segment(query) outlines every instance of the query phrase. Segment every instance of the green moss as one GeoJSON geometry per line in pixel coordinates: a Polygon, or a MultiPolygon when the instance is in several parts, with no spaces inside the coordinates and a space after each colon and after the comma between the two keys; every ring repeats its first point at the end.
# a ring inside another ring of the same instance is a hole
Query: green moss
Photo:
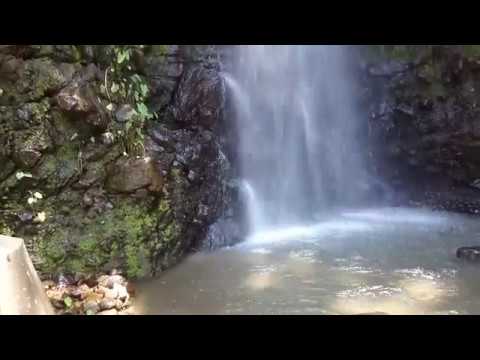
{"type": "Polygon", "coordinates": [[[66,253],[63,243],[66,234],[61,231],[55,231],[52,235],[48,236],[42,236],[37,245],[38,247],[38,254],[41,259],[41,263],[39,264],[39,268],[42,272],[49,273],[54,273],[58,271],[66,257],[66,253]]]}
{"type": "Polygon", "coordinates": [[[41,270],[51,273],[57,273],[61,271],[69,273],[97,273],[109,263],[122,264],[127,276],[131,278],[138,278],[146,276],[151,269],[150,262],[150,251],[147,243],[155,230],[156,222],[154,217],[144,207],[131,204],[125,201],[118,204],[116,208],[102,216],[100,216],[91,223],[78,228],[57,232],[50,236],[43,237],[39,253],[42,259],[41,270]]]}
{"type": "Polygon", "coordinates": [[[63,75],[55,65],[52,60],[45,58],[35,59],[25,62],[24,75],[21,80],[17,84],[17,93],[22,95],[18,100],[21,102],[25,102],[37,100],[43,98],[48,92],[60,89],[65,83],[65,79],[63,75]]]}
{"type": "Polygon", "coordinates": [[[0,220],[0,235],[9,236],[13,236],[14,234],[13,230],[6,224],[0,220]]]}
{"type": "Polygon", "coordinates": [[[165,213],[169,211],[170,211],[170,201],[168,199],[164,198],[160,201],[158,209],[161,213],[165,213]]]}
{"type": "Polygon", "coordinates": [[[43,187],[48,191],[57,189],[63,186],[71,179],[80,172],[79,155],[77,146],[73,144],[66,144],[58,149],[57,154],[44,156],[42,162],[38,167],[34,175],[44,182],[39,185],[43,187]]]}
{"type": "Polygon", "coordinates": [[[180,232],[180,228],[174,221],[170,223],[161,231],[161,237],[163,241],[169,243],[177,238],[180,232]]]}
{"type": "Polygon", "coordinates": [[[461,45],[464,55],[468,57],[480,57],[480,45],[461,45]]]}

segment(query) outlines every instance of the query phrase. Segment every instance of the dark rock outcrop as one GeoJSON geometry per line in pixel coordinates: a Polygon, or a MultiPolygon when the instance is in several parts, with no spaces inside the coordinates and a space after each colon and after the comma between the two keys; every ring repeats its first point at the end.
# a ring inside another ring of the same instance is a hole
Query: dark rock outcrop
{"type": "Polygon", "coordinates": [[[480,247],[462,247],[457,250],[456,254],[457,258],[465,260],[472,262],[480,262],[480,247]]]}
{"type": "Polygon", "coordinates": [[[158,117],[147,121],[143,132],[142,156],[126,155],[123,133],[135,114],[131,105],[123,103],[105,89],[113,45],[9,45],[0,46],[0,196],[0,233],[13,234],[25,238],[30,253],[40,273],[45,276],[67,273],[84,274],[105,273],[118,268],[130,278],[150,276],[174,264],[192,249],[201,248],[211,225],[221,218],[228,217],[232,188],[228,185],[232,170],[224,149],[223,116],[224,94],[215,47],[193,46],[147,46],[133,50],[131,63],[132,71],[146,79],[150,94],[147,105],[158,117]]]}
{"type": "Polygon", "coordinates": [[[480,133],[479,129],[480,111],[478,100],[478,92],[480,88],[479,53],[472,53],[469,46],[426,46],[398,46],[390,53],[381,55],[369,61],[363,72],[365,103],[369,115],[368,126],[371,159],[375,173],[400,194],[405,195],[401,202],[426,205],[435,208],[476,214],[480,212],[480,192],[476,184],[480,178],[480,133]]]}

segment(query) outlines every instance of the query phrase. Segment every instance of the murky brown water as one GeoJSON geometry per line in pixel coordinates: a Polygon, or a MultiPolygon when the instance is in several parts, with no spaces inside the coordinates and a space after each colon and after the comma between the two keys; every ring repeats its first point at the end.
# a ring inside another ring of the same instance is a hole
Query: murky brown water
{"type": "Polygon", "coordinates": [[[133,310],[139,314],[352,314],[378,312],[393,314],[480,314],[480,267],[460,262],[455,257],[456,248],[460,246],[480,245],[480,219],[459,215],[404,209],[376,209],[346,212],[322,218],[314,226],[283,229],[257,236],[236,247],[208,254],[196,254],[156,279],[138,283],[138,296],[133,310]]]}

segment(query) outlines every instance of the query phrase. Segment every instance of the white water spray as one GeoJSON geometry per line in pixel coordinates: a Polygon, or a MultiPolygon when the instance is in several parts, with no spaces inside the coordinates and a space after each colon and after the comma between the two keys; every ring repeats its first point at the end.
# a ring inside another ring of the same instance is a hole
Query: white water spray
{"type": "Polygon", "coordinates": [[[244,180],[244,190],[251,233],[277,228],[305,226],[314,222],[314,214],[339,206],[351,206],[362,200],[361,185],[367,182],[364,169],[363,150],[358,134],[358,116],[354,104],[354,98],[345,48],[340,46],[275,46],[253,45],[235,47],[235,61],[232,72],[224,76],[234,108],[239,140],[239,157],[241,175],[244,180]]]}

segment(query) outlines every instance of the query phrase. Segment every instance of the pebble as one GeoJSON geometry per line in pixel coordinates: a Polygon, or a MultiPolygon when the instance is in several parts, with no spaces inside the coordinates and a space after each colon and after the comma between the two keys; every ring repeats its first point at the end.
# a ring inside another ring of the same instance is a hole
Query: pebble
{"type": "Polygon", "coordinates": [[[83,300],[86,298],[90,291],[90,289],[86,284],[82,284],[81,286],[71,291],[70,294],[73,298],[83,300]]]}
{"type": "Polygon", "coordinates": [[[119,275],[113,275],[109,277],[107,281],[107,287],[111,289],[114,288],[115,285],[123,285],[125,281],[123,277],[119,275]]]}
{"type": "Polygon", "coordinates": [[[79,315],[83,314],[90,315],[117,315],[121,312],[125,312],[131,305],[130,296],[133,296],[134,288],[119,272],[112,272],[112,275],[103,275],[98,278],[86,278],[82,276],[69,277],[65,276],[61,276],[58,283],[51,281],[45,281],[42,283],[52,304],[57,310],[57,314],[70,315],[79,315]],[[70,298],[68,307],[64,300],[66,297],[70,298]]]}
{"type": "Polygon", "coordinates": [[[42,282],[44,289],[49,289],[55,287],[55,282],[51,281],[52,280],[47,280],[42,282]]]}
{"type": "Polygon", "coordinates": [[[101,310],[109,310],[115,308],[117,304],[117,301],[114,299],[104,298],[100,303],[99,305],[101,310]]]}
{"type": "Polygon", "coordinates": [[[83,306],[83,308],[85,312],[98,313],[100,310],[99,304],[97,302],[93,301],[87,301],[83,306]]]}
{"type": "Polygon", "coordinates": [[[117,299],[119,295],[118,290],[118,288],[114,287],[113,289],[105,288],[102,289],[104,294],[105,298],[110,299],[117,299]]]}
{"type": "Polygon", "coordinates": [[[124,301],[128,300],[129,296],[128,292],[125,286],[117,284],[114,284],[114,290],[116,290],[117,294],[117,298],[123,301],[124,301]]]}

